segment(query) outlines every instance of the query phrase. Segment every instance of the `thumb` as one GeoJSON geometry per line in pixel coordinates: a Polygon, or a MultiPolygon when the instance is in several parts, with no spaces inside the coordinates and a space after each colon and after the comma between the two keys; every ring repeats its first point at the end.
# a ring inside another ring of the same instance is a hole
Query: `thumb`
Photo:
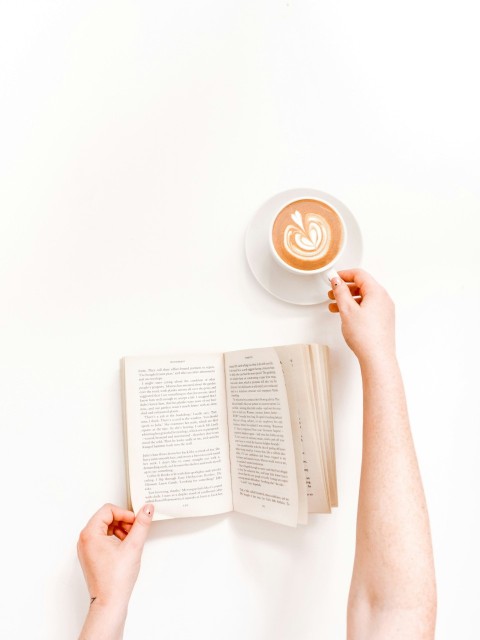
{"type": "Polygon", "coordinates": [[[142,549],[148,535],[154,512],[154,504],[145,504],[138,512],[134,522],[124,542],[129,546],[142,549]]]}
{"type": "Polygon", "coordinates": [[[348,285],[337,275],[331,279],[331,284],[334,297],[341,315],[356,308],[357,304],[353,298],[348,285]]]}

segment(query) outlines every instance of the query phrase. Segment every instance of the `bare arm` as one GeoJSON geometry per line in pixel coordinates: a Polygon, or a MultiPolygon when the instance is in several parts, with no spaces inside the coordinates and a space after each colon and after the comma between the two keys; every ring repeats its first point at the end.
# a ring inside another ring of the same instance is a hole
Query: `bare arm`
{"type": "Polygon", "coordinates": [[[335,304],[329,306],[332,311],[339,310],[345,339],[359,359],[363,384],[363,449],[357,521],[356,551],[347,612],[348,640],[430,640],[434,638],[436,610],[436,593],[433,558],[427,508],[410,428],[402,380],[395,353],[394,324],[394,307],[386,292],[366,273],[360,270],[340,272],[342,280],[332,282],[335,304]],[[361,296],[357,303],[351,295],[361,296]],[[343,280],[354,283],[347,286],[343,280]]]}
{"type": "Polygon", "coordinates": [[[92,517],[80,535],[77,547],[80,561],[90,595],[90,607],[79,640],[122,640],[130,596],[139,572],[142,553],[153,515],[153,505],[145,505],[136,516],[131,512],[111,504],[106,504],[92,517]]]}

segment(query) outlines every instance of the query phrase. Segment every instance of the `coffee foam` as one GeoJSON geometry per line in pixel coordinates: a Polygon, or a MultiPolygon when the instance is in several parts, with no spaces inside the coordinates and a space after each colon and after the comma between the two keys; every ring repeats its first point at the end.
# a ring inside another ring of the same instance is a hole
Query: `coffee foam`
{"type": "Polygon", "coordinates": [[[344,241],[344,228],[341,218],[334,209],[324,202],[312,199],[303,199],[292,202],[283,208],[277,216],[273,224],[272,235],[273,246],[280,259],[290,266],[299,270],[308,271],[320,269],[330,264],[341,251],[344,241]]]}

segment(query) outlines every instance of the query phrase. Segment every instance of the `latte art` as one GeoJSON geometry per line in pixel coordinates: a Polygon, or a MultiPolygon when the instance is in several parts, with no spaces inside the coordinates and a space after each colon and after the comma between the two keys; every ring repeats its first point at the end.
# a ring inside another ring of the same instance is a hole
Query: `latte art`
{"type": "Polygon", "coordinates": [[[285,229],[284,236],[284,247],[289,254],[302,260],[312,261],[317,259],[324,255],[328,249],[330,241],[331,231],[324,218],[316,213],[306,213],[302,215],[297,209],[291,216],[293,223],[288,225],[285,229]]]}
{"type": "Polygon", "coordinates": [[[334,261],[343,249],[345,234],[343,222],[338,213],[328,204],[322,201],[314,199],[302,199],[290,203],[283,208],[275,219],[272,229],[272,241],[274,249],[279,258],[287,265],[301,271],[314,271],[322,269],[334,261]]]}

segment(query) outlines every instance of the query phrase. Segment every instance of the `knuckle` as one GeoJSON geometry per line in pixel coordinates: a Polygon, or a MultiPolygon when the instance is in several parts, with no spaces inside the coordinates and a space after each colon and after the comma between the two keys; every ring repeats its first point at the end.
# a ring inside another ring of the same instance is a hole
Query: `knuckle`
{"type": "Polygon", "coordinates": [[[352,300],[353,304],[349,304],[342,308],[342,313],[343,317],[348,318],[350,318],[359,311],[359,306],[356,302],[352,300]]]}
{"type": "Polygon", "coordinates": [[[393,309],[395,308],[395,304],[392,298],[388,292],[383,287],[382,290],[382,295],[384,299],[386,304],[387,304],[393,309]]]}
{"type": "Polygon", "coordinates": [[[85,542],[90,539],[90,534],[88,528],[86,527],[80,532],[79,537],[79,541],[85,542]]]}
{"type": "Polygon", "coordinates": [[[137,527],[141,530],[148,528],[149,522],[147,521],[142,517],[137,517],[136,521],[137,527]]]}
{"type": "Polygon", "coordinates": [[[82,548],[89,544],[91,537],[90,530],[89,532],[88,528],[85,528],[80,532],[77,544],[77,548],[82,548]]]}
{"type": "Polygon", "coordinates": [[[131,549],[136,551],[142,547],[143,545],[139,539],[135,536],[136,537],[130,538],[129,545],[131,549]]]}

